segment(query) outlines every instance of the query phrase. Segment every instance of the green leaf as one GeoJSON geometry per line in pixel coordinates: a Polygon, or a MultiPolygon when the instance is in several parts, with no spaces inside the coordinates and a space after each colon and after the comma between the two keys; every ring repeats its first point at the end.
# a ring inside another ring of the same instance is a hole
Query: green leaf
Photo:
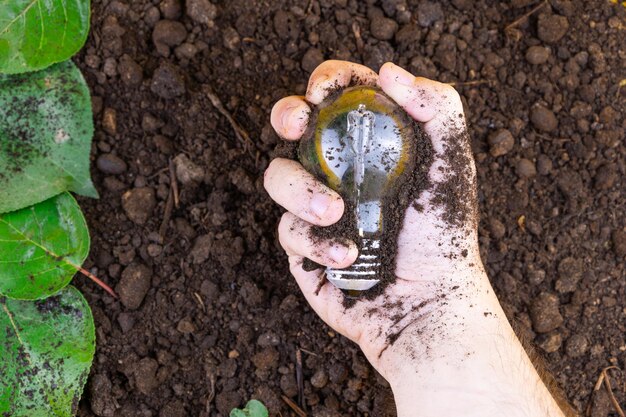
{"type": "Polygon", "coordinates": [[[0,4],[0,73],[19,73],[43,69],[53,64],[66,60],[76,53],[85,43],[89,29],[90,7],[90,0],[2,0],[0,4]]]}
{"type": "Polygon", "coordinates": [[[89,253],[90,239],[86,222],[76,201],[69,193],[64,193],[33,206],[17,211],[0,215],[0,295],[18,299],[41,299],[55,293],[68,284],[89,253]]]}
{"type": "Polygon", "coordinates": [[[95,330],[92,313],[86,301],[77,289],[69,285],[56,295],[40,301],[25,301],[6,299],[0,299],[0,373],[0,416],[26,417],[73,416],[90,369],[95,350],[95,330]]]}
{"type": "Polygon", "coordinates": [[[43,201],[68,189],[84,196],[97,197],[97,193],[90,179],[89,162],[93,124],[89,91],[80,72],[72,62],[68,61],[39,72],[12,76],[0,76],[0,213],[16,210],[43,201]]]}
{"type": "Polygon", "coordinates": [[[230,417],[268,417],[269,413],[266,407],[259,401],[254,399],[249,401],[246,405],[244,409],[233,409],[230,414],[230,417]]]}

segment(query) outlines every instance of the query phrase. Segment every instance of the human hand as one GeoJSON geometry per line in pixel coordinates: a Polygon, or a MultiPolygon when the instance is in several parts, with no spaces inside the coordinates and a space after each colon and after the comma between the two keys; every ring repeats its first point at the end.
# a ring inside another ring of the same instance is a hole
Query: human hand
{"type": "Polygon", "coordinates": [[[323,265],[339,268],[349,266],[359,255],[353,242],[344,245],[337,241],[313,242],[309,235],[312,225],[327,226],[339,220],[345,207],[339,195],[312,177],[298,162],[285,159],[274,159],[266,172],[265,184],[270,196],[287,209],[279,227],[280,242],[288,253],[292,272],[308,300],[319,315],[336,330],[358,343],[375,366],[389,344],[388,338],[397,336],[398,329],[425,312],[412,311],[417,304],[429,310],[436,308],[437,298],[454,291],[467,283],[466,279],[481,279],[483,274],[478,249],[476,226],[476,198],[475,171],[464,121],[462,104],[456,91],[448,85],[413,76],[393,64],[387,64],[381,68],[380,75],[361,65],[337,61],[327,61],[318,67],[311,76],[306,97],[287,97],[277,103],[272,112],[272,125],[285,140],[298,140],[307,126],[310,109],[307,101],[315,106],[323,101],[331,88],[348,86],[354,83],[377,85],[420,123],[432,142],[434,161],[428,173],[430,185],[406,211],[404,226],[399,235],[396,262],[396,282],[374,301],[361,301],[351,309],[343,308],[343,294],[331,285],[324,285],[318,292],[321,270],[307,272],[302,269],[303,258],[307,257],[323,265]],[[366,313],[369,320],[360,320],[366,313]]]}
{"type": "MultiPolygon", "coordinates": [[[[373,300],[361,299],[349,308],[344,307],[344,294],[328,282],[320,287],[323,270],[306,272],[303,268],[304,257],[333,268],[345,268],[357,259],[358,253],[355,242],[321,241],[311,238],[310,231],[313,226],[328,226],[338,221],[343,214],[344,204],[339,195],[319,182],[296,161],[275,158],[265,172],[265,187],[272,198],[287,210],[279,224],[279,240],[289,257],[290,269],[311,306],[326,323],[359,345],[370,362],[391,384],[398,397],[413,398],[416,384],[424,395],[434,401],[435,395],[427,396],[443,386],[449,391],[456,383],[462,383],[471,375],[477,379],[476,389],[486,388],[499,379],[488,370],[492,356],[503,357],[501,346],[493,343],[494,335],[506,342],[503,347],[510,350],[511,360],[519,362],[521,357],[534,372],[510,327],[494,294],[483,268],[478,249],[475,169],[459,95],[451,86],[422,78],[417,78],[391,63],[385,64],[378,75],[362,65],[338,61],[327,61],[319,66],[311,76],[305,98],[294,96],[281,99],[272,109],[271,123],[278,134],[286,140],[299,140],[306,128],[312,105],[320,105],[330,90],[356,84],[377,85],[422,126],[431,143],[434,159],[428,173],[429,185],[407,209],[397,243],[395,281],[373,300]],[[411,391],[402,396],[408,381],[411,391]]],[[[411,409],[400,401],[397,406],[411,409]]],[[[433,406],[433,415],[441,410],[433,406]]]]}

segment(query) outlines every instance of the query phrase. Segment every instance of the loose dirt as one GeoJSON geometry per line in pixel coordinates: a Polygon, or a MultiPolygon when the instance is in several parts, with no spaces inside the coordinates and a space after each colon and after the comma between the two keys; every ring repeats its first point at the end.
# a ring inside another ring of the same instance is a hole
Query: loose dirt
{"type": "MultiPolygon", "coordinates": [[[[592,393],[601,370],[611,364],[626,369],[626,226],[624,116],[625,87],[619,92],[619,81],[625,78],[623,38],[626,8],[603,0],[584,2],[552,0],[526,18],[519,19],[541,3],[533,0],[494,1],[296,0],[286,2],[186,0],[140,1],[109,0],[93,4],[90,41],[76,59],[91,87],[96,125],[92,171],[101,200],[81,199],[93,237],[92,251],[86,266],[120,293],[122,302],[114,300],[87,281],[75,280],[92,305],[97,325],[98,348],[92,372],[79,412],[79,416],[227,416],[230,409],[256,397],[267,404],[273,415],[294,415],[281,396],[301,404],[311,416],[394,416],[390,389],[352,344],[331,331],[311,312],[290,275],[275,233],[280,212],[262,189],[262,174],[278,141],[268,122],[271,105],[285,95],[304,93],[310,71],[325,58],[346,59],[364,63],[376,70],[386,61],[393,61],[419,75],[455,83],[463,98],[478,171],[481,251],[489,274],[510,319],[516,320],[523,335],[536,343],[569,400],[581,411],[592,401],[591,416],[606,417],[613,411],[604,389],[592,393]],[[231,123],[214,106],[205,91],[213,91],[236,122],[250,134],[251,141],[234,133],[231,123]],[[301,350],[302,392],[297,381],[297,350],[301,350]]],[[[623,379],[612,373],[616,399],[624,405],[623,379]]]]}

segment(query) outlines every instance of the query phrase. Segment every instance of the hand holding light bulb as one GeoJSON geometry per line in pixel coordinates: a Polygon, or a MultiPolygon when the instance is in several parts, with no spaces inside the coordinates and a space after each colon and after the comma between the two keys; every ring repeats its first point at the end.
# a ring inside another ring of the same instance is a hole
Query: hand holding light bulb
{"type": "MultiPolygon", "coordinates": [[[[332,225],[342,217],[346,205],[338,193],[318,180],[297,161],[276,158],[265,172],[265,186],[270,196],[287,210],[279,224],[279,239],[289,258],[290,269],[308,302],[320,317],[333,328],[359,345],[370,362],[390,383],[394,392],[399,416],[436,416],[446,412],[456,415],[505,415],[502,408],[493,407],[493,398],[482,393],[498,392],[505,404],[514,404],[518,398],[532,411],[528,415],[561,416],[560,410],[543,385],[505,317],[482,266],[477,239],[477,202],[474,164],[459,95],[451,86],[415,76],[390,63],[384,65],[378,74],[361,65],[338,61],[327,61],[318,67],[311,76],[305,98],[294,96],[281,99],[272,109],[271,122],[278,134],[285,140],[300,140],[306,132],[313,106],[322,105],[329,91],[358,84],[378,87],[419,123],[430,140],[433,158],[428,170],[429,185],[407,208],[398,238],[395,262],[395,281],[374,299],[359,299],[353,306],[345,307],[342,290],[329,283],[319,286],[325,270],[304,271],[303,260],[308,258],[333,270],[348,268],[360,256],[355,242],[333,239],[322,241],[312,238],[311,227],[332,225]],[[452,402],[448,398],[456,383],[462,392],[470,383],[471,389],[452,402]],[[520,370],[519,377],[512,377],[499,364],[510,363],[520,370]],[[525,397],[517,394],[527,392],[529,386],[536,390],[525,397]]],[[[372,119],[362,112],[352,113],[352,120],[361,124],[360,133],[367,133],[372,119]]],[[[358,158],[358,149],[351,157],[358,158]]]]}

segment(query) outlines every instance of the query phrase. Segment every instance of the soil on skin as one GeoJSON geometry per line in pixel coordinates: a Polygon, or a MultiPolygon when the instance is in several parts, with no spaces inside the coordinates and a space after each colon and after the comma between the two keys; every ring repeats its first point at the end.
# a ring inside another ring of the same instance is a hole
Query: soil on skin
{"type": "MultiPolygon", "coordinates": [[[[274,415],[295,415],[280,396],[301,404],[311,416],[394,416],[391,392],[354,345],[328,329],[308,307],[291,277],[275,233],[280,211],[262,189],[262,174],[278,141],[269,124],[270,106],[283,96],[304,93],[309,73],[325,58],[359,61],[376,70],[386,61],[393,61],[419,75],[455,83],[463,98],[478,171],[481,247],[487,270],[510,319],[517,321],[522,334],[536,343],[571,403],[582,411],[591,400],[591,416],[604,417],[613,413],[606,390],[591,393],[602,368],[612,365],[626,369],[626,235],[624,90],[617,87],[625,77],[623,38],[626,8],[603,0],[581,2],[554,0],[514,26],[504,29],[540,3],[532,0],[492,1],[411,1],[297,0],[286,2],[186,0],[138,1],[109,0],[93,3],[91,36],[76,60],[91,87],[96,125],[92,171],[101,200],[81,199],[94,240],[87,267],[119,292],[119,302],[85,280],[75,280],[93,308],[97,324],[98,350],[79,416],[224,416],[253,397],[262,400],[274,415]],[[206,90],[213,90],[229,113],[249,133],[252,143],[237,137],[227,119],[212,105],[206,90]],[[301,348],[303,391],[298,393],[296,352],[301,348]],[[178,205],[172,197],[172,177],[176,178],[178,205]]],[[[617,400],[624,404],[623,377],[611,373],[617,400]]]]}

